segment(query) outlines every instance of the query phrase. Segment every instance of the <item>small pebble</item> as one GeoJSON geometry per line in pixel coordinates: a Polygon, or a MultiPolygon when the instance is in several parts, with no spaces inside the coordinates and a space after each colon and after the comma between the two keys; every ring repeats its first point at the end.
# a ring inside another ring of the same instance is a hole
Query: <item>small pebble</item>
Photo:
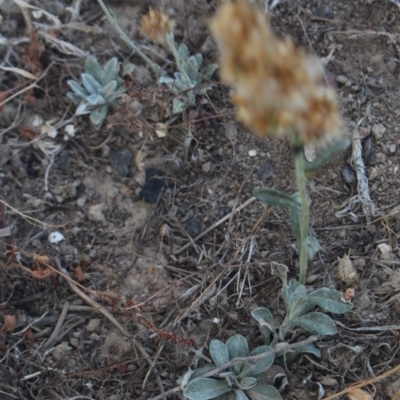
{"type": "Polygon", "coordinates": [[[121,177],[125,177],[129,174],[131,162],[132,162],[133,156],[132,152],[129,149],[125,148],[118,151],[114,151],[110,153],[110,157],[112,162],[112,168],[115,175],[121,177]]]}
{"type": "Polygon", "coordinates": [[[374,136],[377,140],[382,138],[386,130],[386,128],[381,124],[375,124],[372,128],[372,132],[374,136]]]}
{"type": "Polygon", "coordinates": [[[197,219],[189,219],[185,225],[185,228],[188,234],[193,238],[197,237],[200,233],[204,231],[205,227],[204,223],[201,220],[197,219]]]}
{"type": "Polygon", "coordinates": [[[211,162],[207,162],[202,165],[202,170],[205,172],[210,172],[212,168],[211,162]]]}
{"type": "Polygon", "coordinates": [[[327,19],[334,19],[334,14],[332,8],[328,6],[326,6],[322,8],[317,10],[316,12],[316,16],[327,19]]]}
{"type": "Polygon", "coordinates": [[[390,145],[389,150],[391,154],[392,152],[392,154],[396,153],[397,149],[397,145],[395,144],[391,144],[393,145],[390,145]]]}
{"type": "Polygon", "coordinates": [[[336,77],[336,81],[341,84],[346,84],[348,82],[348,78],[343,75],[339,75],[336,77]]]}
{"type": "Polygon", "coordinates": [[[260,179],[266,179],[272,177],[274,173],[274,168],[272,164],[268,162],[261,166],[262,167],[258,170],[257,174],[260,179]]]}
{"type": "Polygon", "coordinates": [[[88,323],[86,327],[87,332],[93,332],[97,330],[100,325],[101,320],[96,318],[95,319],[91,319],[88,323]]]}
{"type": "Polygon", "coordinates": [[[155,203],[156,202],[161,191],[163,187],[165,179],[165,173],[162,171],[154,168],[150,168],[146,170],[146,178],[144,186],[140,192],[140,196],[151,203],[155,203]]]}
{"type": "Polygon", "coordinates": [[[250,157],[254,157],[257,156],[257,151],[255,150],[249,150],[248,154],[250,157]]]}

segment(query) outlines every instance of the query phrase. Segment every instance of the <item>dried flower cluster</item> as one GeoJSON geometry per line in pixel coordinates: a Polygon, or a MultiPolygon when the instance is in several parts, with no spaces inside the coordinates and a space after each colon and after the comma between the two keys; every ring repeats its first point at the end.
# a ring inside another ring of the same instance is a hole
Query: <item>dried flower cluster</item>
{"type": "Polygon", "coordinates": [[[175,22],[169,19],[167,15],[166,15],[160,11],[156,11],[150,8],[149,13],[141,19],[141,33],[155,43],[161,44],[164,43],[166,35],[174,29],[175,22]]]}
{"type": "Polygon", "coordinates": [[[221,76],[224,82],[232,86],[235,90],[233,101],[238,107],[238,118],[259,135],[264,136],[272,134],[278,136],[294,133],[304,144],[325,138],[339,135],[341,123],[335,91],[324,84],[324,71],[320,62],[316,57],[306,54],[300,49],[295,47],[291,39],[280,40],[272,31],[263,12],[257,6],[251,5],[245,0],[239,0],[234,3],[227,2],[222,6],[211,24],[211,28],[221,48],[221,76]]]}

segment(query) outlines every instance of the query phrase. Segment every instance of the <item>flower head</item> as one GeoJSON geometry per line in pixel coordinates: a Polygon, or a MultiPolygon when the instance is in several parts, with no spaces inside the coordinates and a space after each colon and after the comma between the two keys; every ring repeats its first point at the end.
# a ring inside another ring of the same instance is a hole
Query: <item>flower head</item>
{"type": "Polygon", "coordinates": [[[315,57],[307,54],[295,46],[290,38],[280,39],[274,34],[266,20],[265,14],[255,6],[250,4],[245,0],[238,0],[234,3],[225,2],[210,25],[221,49],[221,74],[223,81],[234,88],[233,102],[238,108],[238,118],[262,137],[271,134],[279,136],[294,132],[305,144],[333,134],[338,134],[340,129],[340,118],[335,91],[324,84],[324,70],[319,60],[315,57]]]}
{"type": "Polygon", "coordinates": [[[175,25],[175,22],[169,19],[169,17],[160,11],[156,11],[150,8],[149,13],[141,19],[141,33],[155,43],[163,43],[167,34],[172,31],[175,25]]]}

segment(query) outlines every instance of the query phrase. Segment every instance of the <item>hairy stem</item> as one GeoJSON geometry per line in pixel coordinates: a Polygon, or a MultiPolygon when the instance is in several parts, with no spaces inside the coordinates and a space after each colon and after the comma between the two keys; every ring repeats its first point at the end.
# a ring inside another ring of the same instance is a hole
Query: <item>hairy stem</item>
{"type": "Polygon", "coordinates": [[[123,30],[119,26],[114,15],[106,6],[102,0],[97,0],[104,12],[107,18],[116,30],[119,35],[124,42],[130,47],[148,64],[156,75],[160,75],[160,66],[153,62],[138,48],[134,42],[130,40],[123,30]]]}
{"type": "Polygon", "coordinates": [[[296,180],[301,202],[300,219],[300,236],[301,240],[300,247],[300,268],[299,281],[301,284],[305,284],[307,269],[308,258],[307,251],[307,245],[306,241],[309,233],[309,202],[306,187],[307,180],[304,169],[305,165],[303,151],[304,145],[297,143],[294,139],[295,155],[294,153],[295,161],[296,180]]]}

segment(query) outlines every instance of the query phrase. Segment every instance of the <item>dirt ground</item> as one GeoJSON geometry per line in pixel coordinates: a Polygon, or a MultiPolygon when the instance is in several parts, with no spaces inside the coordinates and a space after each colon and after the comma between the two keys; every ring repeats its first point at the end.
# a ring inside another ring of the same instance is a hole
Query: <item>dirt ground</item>
{"type": "MultiPolygon", "coordinates": [[[[83,0],[78,14],[71,14],[72,0],[30,1],[58,17],[62,25],[55,28],[44,14],[37,18],[6,1],[0,4],[0,103],[6,99],[0,114],[0,399],[125,399],[184,398],[176,381],[192,366],[205,364],[197,350],[209,358],[206,346],[213,337],[224,341],[235,333],[241,333],[254,348],[260,333],[249,312],[259,306],[269,307],[277,319],[283,319],[283,302],[280,295],[281,282],[271,274],[271,261],[288,265],[291,277],[298,277],[298,257],[286,210],[268,207],[251,198],[253,188],[265,186],[292,193],[296,190],[290,141],[261,140],[235,121],[228,89],[218,83],[218,74],[214,75],[215,86],[182,116],[170,116],[172,95],[166,87],[159,87],[150,70],[131,52],[109,24],[95,0],[83,0]],[[79,81],[87,54],[96,56],[101,64],[115,56],[122,63],[132,63],[137,67],[126,80],[129,102],[136,101],[141,110],[133,113],[124,103],[111,113],[99,133],[92,130],[87,117],[74,117],[75,106],[66,98],[68,78],[79,81]],[[41,77],[37,82],[2,68],[17,67],[41,77]],[[68,123],[76,128],[72,138],[63,130],[68,123]],[[155,174],[163,185],[146,186],[155,174]],[[169,127],[166,136],[156,134],[164,124],[169,127]],[[28,32],[34,27],[37,39],[28,32]],[[65,238],[57,242],[57,232],[65,238]]],[[[363,150],[371,196],[378,213],[368,222],[359,206],[352,217],[336,217],[358,190],[354,174],[350,167],[351,149],[344,151],[316,172],[310,186],[312,231],[324,248],[308,267],[308,289],[326,286],[340,290],[355,287],[354,310],[335,317],[339,334],[318,341],[323,357],[303,356],[286,372],[288,381],[281,394],[284,399],[321,399],[321,386],[329,396],[354,383],[378,376],[400,364],[400,207],[400,92],[400,10],[389,0],[301,0],[283,1],[272,11],[272,25],[279,36],[291,35],[296,43],[323,59],[330,84],[337,88],[349,137],[362,117],[363,150]],[[353,262],[357,273],[349,277],[339,271],[338,260],[347,254],[353,262]]],[[[206,25],[220,2],[203,0],[108,1],[122,29],[139,44],[144,52],[172,75],[173,61],[166,51],[141,37],[138,23],[150,6],[162,9],[176,21],[176,41],[186,43],[192,53],[201,51],[207,63],[217,60],[218,51],[206,25]]],[[[400,388],[400,372],[375,383],[375,400],[393,399],[400,388]]],[[[307,337],[299,331],[298,340],[307,337]]]]}

